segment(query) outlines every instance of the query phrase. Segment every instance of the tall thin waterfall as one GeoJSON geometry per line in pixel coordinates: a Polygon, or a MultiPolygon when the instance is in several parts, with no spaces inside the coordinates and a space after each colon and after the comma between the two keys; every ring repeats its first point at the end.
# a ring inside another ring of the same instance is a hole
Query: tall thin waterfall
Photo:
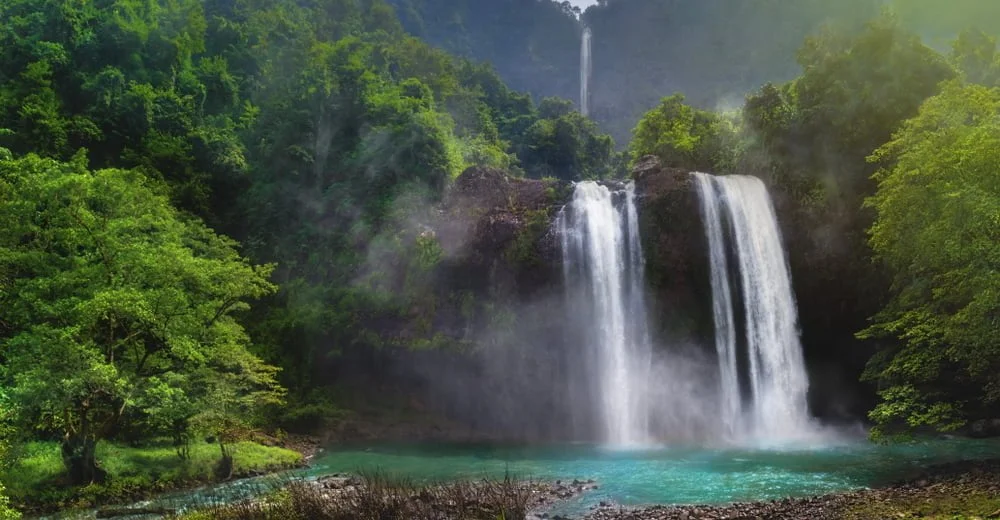
{"type": "Polygon", "coordinates": [[[585,116],[589,115],[589,84],[591,76],[592,65],[591,58],[591,42],[592,34],[589,27],[584,27],[582,35],[581,48],[580,83],[580,112],[585,116]]]}
{"type": "Polygon", "coordinates": [[[649,441],[649,408],[646,396],[651,351],[644,294],[643,256],[639,239],[634,187],[630,182],[624,189],[613,191],[606,187],[590,181],[576,184],[572,201],[559,214],[556,225],[562,241],[564,273],[567,287],[579,287],[589,297],[583,306],[587,307],[585,315],[570,318],[587,329],[583,335],[587,344],[581,347],[580,355],[594,356],[593,372],[601,388],[596,398],[603,442],[619,446],[640,444],[649,441]]]}
{"type": "Polygon", "coordinates": [[[807,402],[808,383],[797,326],[797,312],[780,233],[771,200],[763,183],[755,177],[735,175],[719,176],[694,173],[702,204],[705,230],[709,245],[716,343],[718,354],[724,422],[732,434],[770,440],[795,438],[809,431],[810,421],[807,402]],[[745,327],[745,356],[738,355],[729,262],[726,235],[732,239],[731,247],[737,264],[745,327]],[[749,395],[741,396],[739,359],[745,359],[745,371],[749,395]]]}

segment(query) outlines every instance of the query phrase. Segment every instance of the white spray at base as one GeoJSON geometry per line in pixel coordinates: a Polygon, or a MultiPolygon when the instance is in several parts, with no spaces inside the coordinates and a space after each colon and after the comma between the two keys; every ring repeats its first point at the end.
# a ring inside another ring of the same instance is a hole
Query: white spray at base
{"type": "Polygon", "coordinates": [[[591,77],[592,64],[591,59],[591,42],[592,34],[589,27],[584,27],[582,35],[581,46],[580,85],[580,113],[585,116],[589,115],[589,84],[591,77]]]}
{"type": "Polygon", "coordinates": [[[772,442],[809,438],[814,432],[807,405],[808,381],[797,326],[797,313],[787,263],[773,206],[764,184],[755,177],[737,175],[721,176],[693,173],[702,205],[704,225],[709,248],[716,344],[718,356],[723,422],[730,436],[772,442]],[[747,395],[741,395],[732,287],[729,280],[730,270],[726,239],[728,229],[739,277],[745,323],[747,395]]]}
{"type": "Polygon", "coordinates": [[[603,441],[614,446],[632,446],[645,444],[650,440],[647,389],[651,351],[644,295],[644,262],[639,238],[634,186],[631,182],[624,189],[615,191],[591,181],[577,183],[572,200],[559,214],[556,226],[562,241],[563,263],[567,286],[582,284],[589,299],[589,318],[581,320],[588,329],[584,336],[588,343],[581,355],[592,356],[596,362],[594,373],[599,382],[599,417],[603,431],[601,435],[603,441]]]}

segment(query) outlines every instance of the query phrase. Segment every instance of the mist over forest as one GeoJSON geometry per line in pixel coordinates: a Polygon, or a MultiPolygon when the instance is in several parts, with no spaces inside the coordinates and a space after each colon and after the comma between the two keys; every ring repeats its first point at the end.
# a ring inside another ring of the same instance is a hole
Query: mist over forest
{"type": "MultiPolygon", "coordinates": [[[[554,472],[597,470],[608,490],[579,502],[589,507],[630,496],[641,504],[748,501],[844,492],[901,477],[902,469],[964,453],[985,460],[993,444],[959,444],[1000,436],[1000,277],[1000,3],[994,0],[604,0],[585,10],[550,0],[5,0],[0,3],[0,520],[77,508],[113,507],[162,493],[195,487],[292,469],[321,472],[319,496],[294,486],[243,506],[287,510],[335,501],[342,519],[391,502],[401,508],[385,518],[438,518],[460,492],[516,501],[522,519],[533,488],[414,489],[337,475],[347,463],[405,459],[391,442],[422,446],[404,465],[426,478],[468,476],[469,459],[486,467],[505,446],[529,446],[511,458],[581,488],[546,488],[557,502],[584,490],[591,475],[554,472]],[[677,446],[711,467],[650,491],[677,446]],[[768,468],[766,485],[731,477],[745,465],[768,468]],[[650,458],[606,458],[606,447],[652,449],[650,458]],[[807,442],[811,452],[770,456],[772,444],[807,442]],[[801,468],[817,468],[815,481],[797,478],[801,468]]],[[[150,506],[186,518],[243,518],[239,509],[184,511],[150,506]]],[[[987,514],[1000,508],[993,495],[974,505],[987,514]]],[[[466,518],[502,518],[490,504],[466,518]]]]}
{"type": "Polygon", "coordinates": [[[804,39],[826,27],[855,32],[887,6],[893,9],[903,26],[920,35],[927,44],[944,51],[963,28],[978,27],[993,34],[1000,30],[1000,8],[987,0],[960,0],[947,4],[930,0],[885,0],[801,1],[751,0],[736,2],[724,0],[605,0],[583,12],[566,2],[527,0],[503,0],[486,4],[472,0],[392,0],[407,31],[452,53],[492,63],[508,84],[537,98],[553,96],[579,100],[579,36],[582,24],[591,27],[594,35],[594,65],[592,81],[592,117],[624,147],[638,119],[666,94],[681,93],[691,105],[708,110],[739,110],[745,94],[768,82],[780,83],[795,78],[801,70],[797,57],[804,39]]]}

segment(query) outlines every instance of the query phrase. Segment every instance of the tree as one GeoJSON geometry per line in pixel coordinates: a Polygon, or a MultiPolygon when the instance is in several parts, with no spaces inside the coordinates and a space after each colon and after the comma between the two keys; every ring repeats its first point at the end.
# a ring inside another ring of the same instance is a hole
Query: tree
{"type": "Polygon", "coordinates": [[[997,39],[977,30],[966,30],[961,33],[953,43],[951,58],[957,69],[962,72],[964,78],[967,82],[990,86],[1000,86],[1000,55],[997,51],[997,39]]]}
{"type": "Polygon", "coordinates": [[[645,155],[657,155],[665,166],[693,170],[716,171],[733,162],[727,156],[733,153],[732,144],[725,138],[736,134],[722,117],[710,112],[696,109],[684,104],[684,95],[676,94],[662,99],[659,105],[645,114],[635,128],[633,138],[629,145],[629,157],[633,163],[645,155]]]}
{"type": "Polygon", "coordinates": [[[539,105],[539,118],[519,140],[519,157],[527,174],[533,177],[554,177],[569,180],[598,179],[609,177],[616,173],[615,166],[619,154],[614,151],[614,143],[610,136],[601,134],[595,123],[572,109],[572,104],[568,101],[547,98],[539,105]]]}
{"type": "Polygon", "coordinates": [[[0,70],[0,126],[14,131],[0,143],[18,154],[32,153],[65,160],[80,148],[87,148],[96,167],[142,168],[148,176],[165,179],[171,188],[171,199],[183,208],[207,219],[225,212],[246,167],[236,125],[247,106],[239,102],[239,83],[220,56],[205,55],[207,25],[201,0],[144,1],[140,0],[110,0],[98,3],[67,0],[12,0],[0,3],[0,70]]]}
{"type": "Polygon", "coordinates": [[[0,163],[0,260],[0,352],[4,360],[3,384],[8,387],[22,425],[62,433],[62,456],[73,483],[96,482],[108,477],[95,458],[96,443],[109,437],[123,422],[145,417],[155,423],[171,398],[182,392],[194,405],[174,418],[183,427],[223,387],[238,386],[240,396],[262,403],[278,396],[273,369],[248,353],[249,339],[234,314],[249,307],[246,301],[275,291],[268,279],[273,265],[254,266],[238,254],[234,241],[218,235],[196,219],[185,217],[169,205],[163,188],[136,171],[114,169],[89,171],[82,153],[65,163],[30,155],[16,160],[7,155],[0,163]]]}
{"type": "Polygon", "coordinates": [[[866,201],[878,214],[870,230],[870,245],[894,276],[891,302],[872,319],[871,326],[860,333],[860,337],[889,339],[870,362],[865,377],[879,382],[882,401],[870,414],[878,425],[877,434],[926,426],[945,431],[957,429],[968,420],[990,416],[1000,399],[1000,347],[995,340],[1000,331],[996,313],[1000,305],[1000,212],[1000,120],[1000,89],[950,82],[939,96],[925,102],[916,117],[906,122],[889,143],[878,149],[870,160],[884,166],[874,177],[878,184],[877,193],[866,201]]]}

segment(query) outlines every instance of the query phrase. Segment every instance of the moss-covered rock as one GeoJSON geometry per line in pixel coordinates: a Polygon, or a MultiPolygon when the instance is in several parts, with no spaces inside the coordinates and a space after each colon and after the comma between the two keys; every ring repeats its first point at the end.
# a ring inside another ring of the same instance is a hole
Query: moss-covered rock
{"type": "Polygon", "coordinates": [[[711,309],[711,294],[706,240],[700,214],[700,204],[690,173],[684,170],[662,167],[655,156],[646,156],[636,163],[632,173],[636,184],[637,208],[646,263],[646,272],[655,311],[653,323],[664,337],[675,342],[696,342],[710,344],[713,332],[711,309]]]}

